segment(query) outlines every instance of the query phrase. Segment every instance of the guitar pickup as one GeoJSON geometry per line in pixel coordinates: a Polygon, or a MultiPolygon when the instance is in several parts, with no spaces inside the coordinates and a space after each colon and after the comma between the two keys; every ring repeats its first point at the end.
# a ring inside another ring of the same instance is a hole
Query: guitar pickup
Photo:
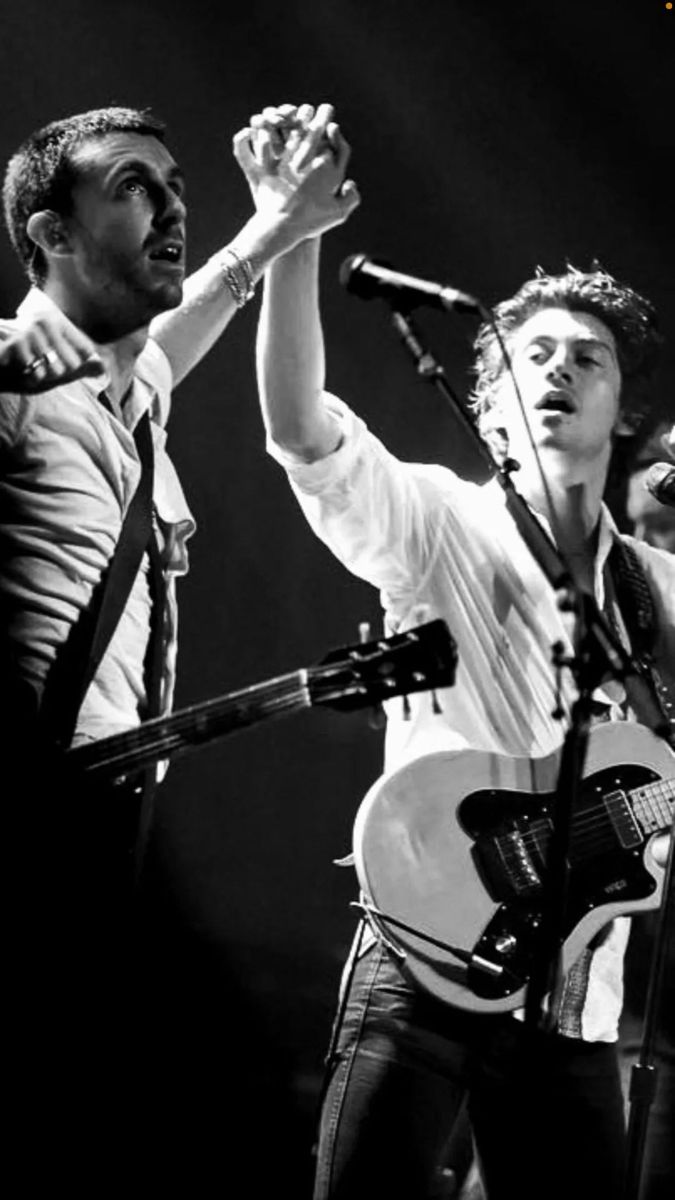
{"type": "Polygon", "coordinates": [[[618,790],[603,796],[603,802],[610,822],[622,849],[630,849],[643,844],[643,836],[624,791],[618,790]]]}

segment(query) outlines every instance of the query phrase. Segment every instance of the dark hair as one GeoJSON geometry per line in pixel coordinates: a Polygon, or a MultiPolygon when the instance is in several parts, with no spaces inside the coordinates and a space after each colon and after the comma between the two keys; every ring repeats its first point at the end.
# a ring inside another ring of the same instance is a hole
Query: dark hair
{"type": "MultiPolygon", "coordinates": [[[[527,281],[512,298],[499,303],[493,310],[496,325],[508,349],[511,336],[536,312],[549,308],[560,308],[588,313],[602,321],[614,336],[622,378],[621,405],[625,417],[637,430],[651,409],[650,386],[662,339],[657,330],[656,313],[651,303],[632,289],[616,280],[596,262],[589,272],[582,272],[568,264],[565,275],[551,276],[538,267],[535,277],[527,281]]],[[[486,416],[493,404],[495,388],[505,369],[503,356],[492,324],[484,323],[479,330],[474,344],[476,381],[471,400],[480,420],[486,416]]]]}
{"type": "Polygon", "coordinates": [[[42,253],[26,232],[27,223],[33,213],[49,208],[65,216],[71,211],[73,185],[77,178],[77,168],[74,162],[75,152],[84,142],[116,132],[134,132],[164,140],[165,125],[148,110],[111,106],[78,114],[55,121],[36,131],[25,141],[9,161],[5,175],[3,190],[4,217],[11,242],[32,283],[42,284],[46,277],[46,262],[42,253]]]}

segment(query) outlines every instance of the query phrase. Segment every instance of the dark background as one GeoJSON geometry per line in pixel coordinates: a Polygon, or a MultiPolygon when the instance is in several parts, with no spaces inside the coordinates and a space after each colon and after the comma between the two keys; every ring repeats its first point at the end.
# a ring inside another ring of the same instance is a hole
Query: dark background
{"type": "MultiPolygon", "coordinates": [[[[491,3],[472,0],[252,0],[238,7],[196,0],[180,6],[163,0],[25,0],[3,4],[0,68],[3,98],[0,155],[4,161],[32,129],[54,118],[109,103],[150,106],[168,122],[170,146],[189,177],[191,268],[231,238],[250,213],[249,193],[229,150],[232,134],[266,103],[331,101],[354,152],[350,169],[364,200],[348,224],[325,239],[322,286],[330,388],[353,403],[392,448],[406,458],[441,461],[472,475],[477,465],[454,419],[436,392],[416,378],[378,302],[363,304],[339,287],[342,258],[359,250],[388,259],[402,270],[453,284],[491,304],[514,290],[538,265],[558,272],[567,260],[584,269],[594,258],[656,302],[667,340],[657,400],[672,417],[675,406],[675,266],[672,187],[673,11],[657,0],[491,3]]],[[[160,800],[147,891],[161,996],[140,1018],[164,1050],[166,1137],[156,1156],[191,1159],[194,1196],[245,1172],[250,1196],[308,1195],[314,1114],[340,969],[354,926],[355,877],[332,862],[349,850],[352,818],[381,761],[380,737],[365,717],[312,709],[277,724],[266,723],[174,762],[160,800]]],[[[279,468],[265,456],[253,374],[257,299],[235,321],[216,348],[177,391],[169,444],[200,528],[191,545],[191,574],[182,582],[178,704],[187,704],[312,663],[335,646],[356,640],[359,621],[378,623],[377,595],[337,565],[306,528],[279,468]]],[[[468,387],[473,320],[426,312],[418,322],[460,393],[468,387]]],[[[0,312],[11,314],[25,287],[7,240],[0,247],[0,312]]]]}

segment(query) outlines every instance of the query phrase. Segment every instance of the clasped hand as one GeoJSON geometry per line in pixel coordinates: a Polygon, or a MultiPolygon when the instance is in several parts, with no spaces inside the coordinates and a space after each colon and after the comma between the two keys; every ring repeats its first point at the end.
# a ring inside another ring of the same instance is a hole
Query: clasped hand
{"type": "Polygon", "coordinates": [[[288,225],[291,246],[343,223],[361,201],[354,180],[344,178],[351,151],[333,117],[333,107],[325,103],[314,109],[311,105],[268,107],[251,118],[250,125],[239,132],[233,140],[234,154],[248,182],[257,212],[288,225]]]}

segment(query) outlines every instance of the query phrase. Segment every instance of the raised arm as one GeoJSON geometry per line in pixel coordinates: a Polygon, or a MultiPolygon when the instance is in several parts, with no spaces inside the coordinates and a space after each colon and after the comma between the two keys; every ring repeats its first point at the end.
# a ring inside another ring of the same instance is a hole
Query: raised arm
{"type": "Polygon", "coordinates": [[[348,155],[347,145],[333,148],[327,141],[327,130],[331,128],[332,108],[326,104],[317,109],[287,105],[264,110],[234,137],[234,153],[248,181],[256,210],[232,241],[185,281],[182,305],[154,319],[149,334],[162,346],[172,365],[175,383],[180,381],[214,344],[246,297],[246,288],[237,296],[231,284],[234,270],[235,281],[256,283],[276,259],[307,239],[344,220],[359,200],[353,189],[339,194],[348,155]]]}
{"type": "MultiPolygon", "coordinates": [[[[271,434],[285,445],[303,447],[308,436],[312,444],[316,437],[313,431],[323,377],[323,349],[318,310],[318,236],[333,225],[343,222],[359,201],[355,186],[343,179],[350,151],[332,120],[333,109],[330,105],[293,107],[286,105],[257,114],[235,139],[234,151],[249,185],[257,212],[246,229],[266,230],[264,253],[257,247],[250,252],[256,276],[265,273],[266,279],[259,330],[258,351],[264,414],[271,434]]],[[[331,447],[319,437],[320,453],[331,447]]]]}
{"type": "Polygon", "coordinates": [[[323,457],[337,447],[339,440],[337,427],[325,407],[323,398],[324,376],[324,344],[319,312],[318,281],[320,240],[314,239],[303,243],[273,264],[267,274],[259,322],[257,342],[257,367],[259,392],[265,428],[271,440],[298,461],[310,462],[323,457]]]}
{"type": "MultiPolygon", "coordinates": [[[[338,431],[323,403],[324,373],[324,348],[319,309],[319,277],[320,237],[316,236],[298,243],[267,269],[258,330],[257,349],[258,382],[264,422],[270,438],[299,461],[312,461],[331,452],[338,443],[338,431]]],[[[339,199],[338,219],[343,222],[360,201],[353,181],[344,181],[350,150],[333,119],[332,106],[322,105],[315,111],[307,105],[298,111],[300,126],[293,129],[279,152],[277,172],[280,177],[309,169],[313,202],[316,212],[329,211],[339,199]]],[[[257,192],[257,203],[265,204],[266,180],[262,180],[257,192]]],[[[317,234],[339,222],[334,219],[317,226],[317,234]]]]}

